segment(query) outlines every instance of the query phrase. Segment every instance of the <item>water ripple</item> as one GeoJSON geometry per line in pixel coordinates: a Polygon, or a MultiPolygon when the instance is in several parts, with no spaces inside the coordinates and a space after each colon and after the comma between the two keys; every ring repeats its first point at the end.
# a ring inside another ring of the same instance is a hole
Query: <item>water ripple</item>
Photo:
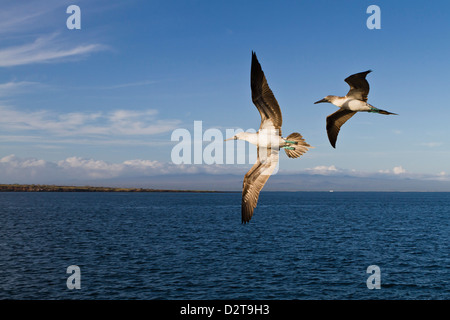
{"type": "Polygon", "coordinates": [[[240,225],[240,194],[197,194],[33,193],[0,193],[0,299],[449,299],[449,215],[450,193],[272,193],[261,193],[260,203],[250,224],[240,225]],[[81,290],[69,290],[66,285],[68,265],[78,265],[81,270],[81,290]],[[374,264],[381,268],[381,290],[369,290],[366,285],[368,266],[374,264]]]}

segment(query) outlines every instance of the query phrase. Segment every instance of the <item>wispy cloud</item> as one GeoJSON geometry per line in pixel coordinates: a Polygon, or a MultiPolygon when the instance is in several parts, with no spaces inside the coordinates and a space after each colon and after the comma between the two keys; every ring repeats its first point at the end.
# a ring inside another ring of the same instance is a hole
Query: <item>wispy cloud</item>
{"type": "Polygon", "coordinates": [[[425,147],[433,148],[438,147],[443,145],[443,143],[441,142],[425,142],[420,144],[423,146],[427,146],[425,147]]]}
{"type": "Polygon", "coordinates": [[[44,90],[91,90],[89,91],[108,90],[125,89],[134,87],[147,86],[157,83],[159,81],[153,80],[149,80],[125,83],[119,84],[91,86],[67,86],[55,84],[50,84],[41,82],[27,81],[20,81],[12,80],[5,83],[0,83],[0,97],[8,97],[20,95],[24,93],[42,92],[44,90]]]}
{"type": "Polygon", "coordinates": [[[68,6],[71,2],[70,0],[57,0],[39,1],[41,2],[26,0],[20,1],[2,1],[2,9],[0,12],[0,34],[15,34],[27,31],[36,31],[37,28],[41,28],[54,20],[55,19],[49,19],[52,15],[49,14],[58,10],[63,14],[65,12],[64,8],[68,6]]]}
{"type": "MultiPolygon", "coordinates": [[[[46,110],[27,112],[16,110],[10,107],[0,106],[0,111],[2,115],[0,118],[0,124],[3,131],[7,130],[9,134],[28,132],[32,132],[38,135],[51,134],[58,137],[73,137],[94,136],[113,137],[143,135],[155,135],[174,130],[180,124],[181,120],[171,119],[157,119],[158,111],[153,109],[143,110],[116,110],[109,112],[85,112],[57,113],[46,110]]],[[[20,137],[27,137],[27,134],[21,134],[20,137]]]]}
{"type": "Polygon", "coordinates": [[[144,81],[142,81],[127,83],[112,85],[100,87],[100,89],[108,89],[106,90],[112,89],[116,89],[133,87],[144,86],[153,84],[157,82],[158,81],[146,80],[144,81]]]}
{"type": "Polygon", "coordinates": [[[0,67],[12,67],[22,65],[41,63],[51,63],[64,61],[68,59],[80,58],[92,53],[107,49],[107,46],[97,41],[84,38],[82,42],[76,37],[65,38],[61,35],[66,30],[65,17],[67,17],[66,9],[68,5],[73,4],[70,0],[56,0],[40,1],[24,0],[22,1],[5,1],[0,12],[0,35],[2,35],[2,41],[0,49],[0,67]]]}
{"type": "Polygon", "coordinates": [[[60,40],[57,38],[57,34],[42,36],[30,43],[0,49],[0,67],[7,67],[30,64],[39,63],[57,62],[65,58],[87,55],[94,52],[107,49],[106,46],[98,43],[74,45],[60,40]]]}
{"type": "Polygon", "coordinates": [[[32,89],[33,88],[46,86],[42,84],[37,82],[23,81],[11,81],[9,82],[0,84],[0,97],[2,97],[14,95],[19,94],[32,89]]]}

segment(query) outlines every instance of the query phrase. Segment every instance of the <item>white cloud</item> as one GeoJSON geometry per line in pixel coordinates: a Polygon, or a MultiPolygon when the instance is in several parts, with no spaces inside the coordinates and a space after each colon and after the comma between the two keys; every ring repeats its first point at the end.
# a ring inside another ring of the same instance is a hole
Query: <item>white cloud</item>
{"type": "Polygon", "coordinates": [[[56,34],[44,36],[38,38],[33,42],[11,47],[0,49],[0,67],[8,67],[28,64],[50,62],[57,62],[64,58],[79,56],[106,49],[106,46],[97,43],[89,44],[72,45],[74,44],[64,42],[58,39],[56,34]]]}
{"type": "Polygon", "coordinates": [[[48,0],[39,2],[26,0],[19,1],[2,1],[2,9],[0,12],[0,34],[12,34],[35,30],[41,28],[55,21],[51,14],[58,10],[64,13],[63,8],[68,6],[71,1],[67,0],[48,0]]]}
{"type": "Polygon", "coordinates": [[[0,124],[3,130],[7,129],[9,133],[16,131],[25,131],[45,133],[49,133],[61,137],[72,136],[70,137],[95,136],[112,137],[136,135],[152,135],[172,131],[179,125],[180,120],[161,120],[156,118],[158,111],[153,109],[141,110],[116,110],[108,113],[102,112],[76,112],[59,114],[46,110],[30,112],[19,111],[5,106],[0,106],[1,117],[0,118],[0,124]]]}
{"type": "Polygon", "coordinates": [[[94,179],[106,179],[137,174],[142,174],[151,175],[158,174],[158,169],[163,165],[156,161],[151,162],[136,160],[126,161],[122,163],[110,163],[102,160],[86,159],[78,157],[70,157],[60,161],[55,162],[51,162],[40,159],[31,158],[25,159],[17,157],[14,155],[9,155],[0,159],[0,180],[12,183],[47,183],[51,181],[88,181],[94,179]]]}
{"type": "Polygon", "coordinates": [[[74,156],[55,162],[32,158],[20,158],[14,155],[8,155],[0,159],[0,180],[3,183],[70,183],[76,181],[80,181],[87,182],[95,180],[110,179],[121,179],[142,178],[162,175],[187,174],[217,174],[234,173],[238,172],[243,174],[249,168],[240,169],[233,166],[217,165],[176,165],[172,163],[168,163],[150,160],[138,159],[127,160],[120,163],[111,163],[103,160],[89,159],[74,156]]]}
{"type": "MultiPolygon", "coordinates": [[[[104,160],[90,159],[74,156],[58,161],[50,161],[33,158],[21,158],[14,155],[8,155],[0,159],[0,179],[2,183],[46,184],[118,185],[141,186],[163,186],[173,188],[218,188],[226,189],[230,187],[239,190],[245,173],[249,170],[250,165],[176,165],[172,163],[156,161],[148,159],[130,159],[115,164],[104,160]],[[216,175],[221,175],[219,180],[216,175]]],[[[388,186],[395,190],[394,183],[402,190],[407,190],[411,183],[415,183],[415,188],[429,190],[432,186],[449,188],[444,183],[450,182],[450,176],[444,172],[432,175],[418,174],[409,174],[399,166],[381,175],[375,172],[356,172],[349,170],[341,170],[341,174],[319,175],[309,170],[305,170],[295,173],[279,173],[270,179],[269,185],[283,190],[287,187],[293,190],[300,187],[306,190],[313,190],[318,186],[327,190],[332,185],[340,185],[347,190],[354,189],[359,190],[362,185],[370,191],[372,185],[376,189],[384,190],[388,186]]],[[[325,166],[321,169],[336,172],[333,166],[325,166]]]]}
{"type": "Polygon", "coordinates": [[[3,97],[21,93],[28,90],[33,87],[42,87],[43,85],[39,83],[35,82],[23,81],[11,81],[9,82],[0,84],[0,97],[3,97]]]}
{"type": "MultiPolygon", "coordinates": [[[[80,43],[81,37],[75,34],[69,37],[62,37],[67,30],[65,21],[69,16],[65,9],[74,2],[67,0],[48,0],[44,1],[26,0],[20,1],[2,1],[2,6],[0,12],[0,35],[2,35],[2,39],[0,51],[0,67],[10,67],[14,66],[41,63],[59,62],[69,58],[81,57],[98,51],[109,48],[103,44],[88,39],[84,35],[80,43]]],[[[96,7],[91,7],[89,11],[92,15],[93,10],[100,10],[96,7]]],[[[100,4],[103,10],[106,4],[100,4]]]]}
{"type": "Polygon", "coordinates": [[[319,174],[324,175],[337,173],[343,171],[336,168],[335,165],[325,166],[321,165],[323,166],[317,166],[313,168],[309,168],[305,169],[306,171],[307,172],[313,174],[319,174]]]}
{"type": "Polygon", "coordinates": [[[405,174],[407,171],[401,166],[396,166],[391,170],[380,170],[377,172],[384,174],[391,174],[398,175],[405,174]]]}
{"type": "Polygon", "coordinates": [[[450,181],[450,175],[444,171],[439,172],[436,176],[435,179],[435,180],[444,181],[450,181]]]}
{"type": "Polygon", "coordinates": [[[13,155],[9,155],[0,159],[0,179],[5,183],[21,183],[27,179],[33,181],[33,180],[43,178],[42,173],[44,172],[53,174],[55,168],[49,163],[44,160],[40,159],[20,159],[13,155]]]}
{"type": "Polygon", "coordinates": [[[395,173],[396,175],[405,173],[407,171],[401,166],[398,166],[394,167],[392,171],[393,171],[394,175],[395,173]]]}
{"type": "Polygon", "coordinates": [[[98,87],[101,89],[108,89],[106,90],[112,89],[116,89],[133,87],[150,85],[153,84],[157,83],[157,81],[151,80],[146,80],[144,81],[132,82],[106,86],[98,87]]]}
{"type": "Polygon", "coordinates": [[[421,143],[421,145],[431,148],[438,147],[444,144],[441,142],[428,142],[426,143],[421,143]]]}
{"type": "MultiPolygon", "coordinates": [[[[299,173],[322,175],[346,176],[353,177],[367,178],[379,176],[381,174],[385,176],[400,177],[425,178],[425,175],[419,174],[410,173],[404,168],[400,164],[399,166],[395,166],[391,169],[383,169],[376,171],[378,172],[361,171],[354,169],[345,169],[339,168],[334,165],[322,165],[312,168],[308,168],[299,173]]],[[[429,175],[429,178],[433,179],[440,175],[429,175]]],[[[441,172],[440,176],[444,176],[441,172]]]]}
{"type": "Polygon", "coordinates": [[[39,167],[40,167],[44,166],[46,162],[44,160],[32,159],[34,158],[26,159],[22,159],[18,158],[14,155],[9,155],[0,159],[0,163],[6,163],[15,168],[39,167]]]}

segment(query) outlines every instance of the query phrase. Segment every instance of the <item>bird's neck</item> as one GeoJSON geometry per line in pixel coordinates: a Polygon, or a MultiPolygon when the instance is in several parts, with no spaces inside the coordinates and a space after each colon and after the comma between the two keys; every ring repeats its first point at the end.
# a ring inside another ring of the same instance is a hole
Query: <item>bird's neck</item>
{"type": "Polygon", "coordinates": [[[256,133],[243,132],[238,136],[238,140],[243,140],[256,145],[258,144],[258,134],[256,133]]]}
{"type": "Polygon", "coordinates": [[[240,140],[244,140],[250,143],[260,147],[275,147],[281,145],[283,142],[281,137],[270,130],[261,130],[257,133],[253,133],[245,132],[239,135],[238,138],[240,140]]]}
{"type": "Polygon", "coordinates": [[[330,98],[330,102],[335,105],[339,107],[343,107],[342,106],[348,99],[347,97],[333,96],[330,98]]]}

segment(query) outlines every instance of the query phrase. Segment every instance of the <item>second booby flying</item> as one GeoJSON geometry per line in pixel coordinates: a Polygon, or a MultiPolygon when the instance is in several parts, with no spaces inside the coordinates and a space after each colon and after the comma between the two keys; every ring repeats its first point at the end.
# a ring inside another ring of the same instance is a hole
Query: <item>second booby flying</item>
{"type": "Polygon", "coordinates": [[[327,96],[321,100],[315,102],[315,104],[320,103],[327,102],[331,103],[340,108],[339,110],[327,117],[326,123],[326,127],[329,140],[332,146],[335,147],[338,134],[342,125],[354,115],[358,112],[368,112],[389,115],[395,115],[397,114],[376,108],[369,104],[367,102],[369,90],[369,84],[366,79],[366,75],[372,71],[368,70],[369,71],[362,72],[348,76],[345,80],[351,88],[345,97],[330,95],[327,96]]]}

